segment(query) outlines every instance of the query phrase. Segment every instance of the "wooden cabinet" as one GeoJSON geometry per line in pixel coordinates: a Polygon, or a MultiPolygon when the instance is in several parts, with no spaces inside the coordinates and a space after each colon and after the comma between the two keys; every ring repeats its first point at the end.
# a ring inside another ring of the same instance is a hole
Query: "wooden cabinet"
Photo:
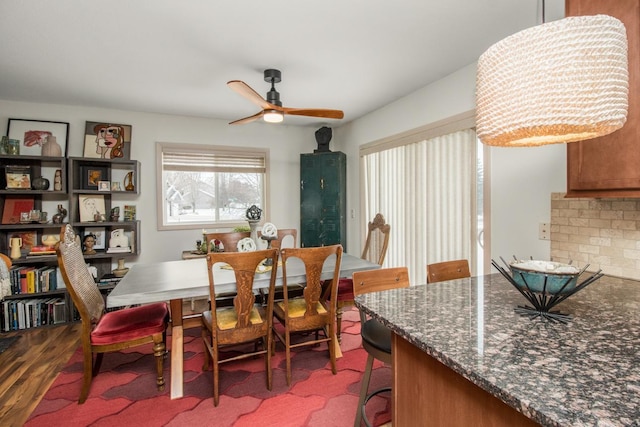
{"type": "Polygon", "coordinates": [[[346,155],[341,152],[327,152],[325,153],[301,154],[300,161],[300,199],[301,205],[300,218],[300,247],[314,247],[341,244],[346,252],[346,155]]]}
{"type": "Polygon", "coordinates": [[[117,258],[130,258],[139,254],[141,250],[140,221],[127,216],[130,211],[135,212],[136,200],[139,194],[140,172],[140,162],[135,160],[81,158],[71,157],[69,161],[69,221],[79,235],[84,236],[90,233],[97,235],[96,254],[85,255],[85,261],[97,268],[99,281],[104,275],[109,275],[116,266],[117,258]],[[123,244],[121,249],[108,247],[113,230],[121,230],[128,240],[128,251],[123,244]],[[111,218],[114,209],[118,209],[118,217],[111,218]],[[100,181],[104,184],[105,188],[100,188],[100,181]]]}
{"type": "Polygon", "coordinates": [[[592,0],[566,0],[566,16],[605,14],[615,17],[624,23],[627,33],[629,52],[629,108],[627,121],[621,129],[609,135],[590,140],[567,144],[567,197],[640,197],[640,123],[640,2],[636,0],[618,0],[614,1],[592,0]]]}

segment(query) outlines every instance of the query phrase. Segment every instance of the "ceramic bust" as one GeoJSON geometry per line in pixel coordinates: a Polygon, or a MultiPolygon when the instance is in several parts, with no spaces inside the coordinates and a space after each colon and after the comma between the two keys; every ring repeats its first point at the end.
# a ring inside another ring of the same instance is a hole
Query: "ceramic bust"
{"type": "Polygon", "coordinates": [[[87,255],[91,255],[96,254],[96,252],[93,248],[96,242],[96,237],[94,234],[90,233],[90,234],[85,235],[83,239],[84,249],[83,253],[87,255]]]}

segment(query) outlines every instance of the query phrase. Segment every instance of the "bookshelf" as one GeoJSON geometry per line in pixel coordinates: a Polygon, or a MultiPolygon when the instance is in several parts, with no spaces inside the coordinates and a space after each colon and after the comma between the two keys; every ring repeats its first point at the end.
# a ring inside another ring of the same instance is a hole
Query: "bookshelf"
{"type": "Polygon", "coordinates": [[[69,307],[71,303],[58,272],[56,255],[47,249],[51,241],[59,235],[62,224],[53,223],[53,217],[58,211],[58,205],[66,209],[68,202],[66,175],[67,171],[67,162],[65,157],[53,157],[30,155],[0,155],[0,252],[12,256],[13,267],[10,272],[11,294],[4,297],[0,304],[0,332],[66,322],[69,318],[69,307]],[[20,171],[25,177],[17,185],[14,171],[20,171]],[[22,212],[29,213],[26,217],[21,217],[22,212]],[[46,212],[46,219],[41,216],[46,212]]]}
{"type": "MultiPolygon", "coordinates": [[[[102,159],[69,157],[69,221],[79,235],[83,237],[93,233],[96,237],[95,253],[85,255],[85,260],[97,269],[98,282],[112,273],[117,264],[117,260],[121,258],[128,259],[136,256],[141,252],[140,221],[135,216],[136,200],[139,195],[140,181],[140,162],[136,160],[110,159],[102,159]],[[114,243],[119,242],[117,246],[110,247],[110,242],[114,243]]],[[[101,289],[107,289],[101,285],[101,289]]]]}

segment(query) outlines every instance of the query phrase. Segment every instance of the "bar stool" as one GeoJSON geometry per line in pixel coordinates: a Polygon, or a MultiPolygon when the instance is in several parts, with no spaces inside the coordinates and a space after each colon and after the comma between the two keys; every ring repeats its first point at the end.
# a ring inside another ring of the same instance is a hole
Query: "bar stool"
{"type": "MultiPolygon", "coordinates": [[[[371,427],[370,423],[366,416],[366,405],[371,398],[381,393],[392,390],[390,386],[380,388],[369,393],[368,389],[374,360],[377,359],[386,364],[391,364],[391,330],[375,319],[367,317],[364,312],[360,309],[362,346],[367,351],[368,355],[366,366],[361,386],[360,395],[354,426],[360,427],[363,420],[366,426],[371,427]]],[[[353,273],[353,288],[355,296],[371,292],[376,292],[391,289],[409,287],[408,267],[391,268],[357,272],[353,273]]]]}

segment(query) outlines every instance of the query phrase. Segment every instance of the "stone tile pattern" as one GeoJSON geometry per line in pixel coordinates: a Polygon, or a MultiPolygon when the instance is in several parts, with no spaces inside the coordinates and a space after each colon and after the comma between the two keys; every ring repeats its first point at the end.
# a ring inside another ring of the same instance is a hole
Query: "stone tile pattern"
{"type": "Polygon", "coordinates": [[[363,295],[356,297],[356,303],[420,349],[515,409],[544,426],[639,426],[640,415],[640,282],[605,276],[561,302],[556,309],[573,317],[567,324],[557,323],[518,315],[513,308],[528,301],[499,273],[489,275],[363,295]]]}
{"type": "Polygon", "coordinates": [[[600,269],[607,275],[640,280],[640,199],[604,199],[582,198],[565,198],[565,193],[551,193],[551,220],[550,224],[551,260],[566,263],[572,260],[574,265],[581,267],[590,263],[588,270],[593,271],[600,269]]]}

